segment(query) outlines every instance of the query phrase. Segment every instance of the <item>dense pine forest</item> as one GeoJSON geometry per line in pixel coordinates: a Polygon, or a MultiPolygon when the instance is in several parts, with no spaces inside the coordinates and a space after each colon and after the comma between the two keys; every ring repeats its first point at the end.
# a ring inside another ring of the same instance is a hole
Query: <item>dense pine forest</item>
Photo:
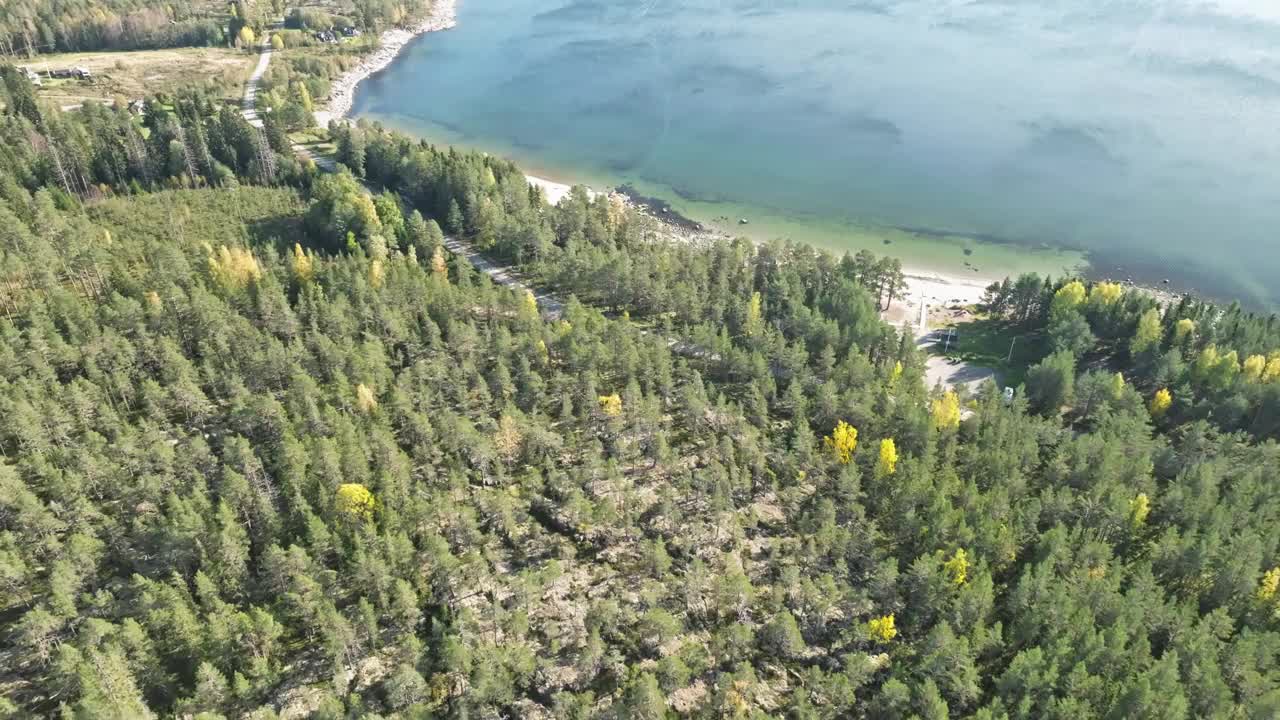
{"type": "Polygon", "coordinates": [[[25,58],[48,53],[227,45],[239,43],[250,45],[274,19],[288,14],[288,27],[309,30],[351,25],[376,32],[422,14],[431,4],[425,0],[329,0],[307,5],[282,0],[7,0],[0,4],[0,55],[25,58]]]}
{"type": "Polygon", "coordinates": [[[1280,338],[1274,319],[1189,300],[1166,307],[1119,285],[1027,277],[991,288],[988,309],[998,321],[1043,333],[1051,350],[1010,403],[993,384],[970,396],[926,386],[915,340],[879,320],[879,305],[902,280],[899,266],[868,254],[839,258],[800,244],[673,243],[656,221],[609,197],[577,191],[552,208],[509,161],[426,144],[367,125],[334,129],[342,173],[326,175],[292,157],[282,128],[257,129],[197,94],[151,103],[143,119],[106,107],[68,114],[37,107],[21,74],[6,71],[0,136],[0,713],[15,717],[795,718],[1271,718],[1280,713],[1280,457],[1275,441],[1280,338]],[[442,246],[447,234],[516,266],[536,286],[566,299],[562,312],[491,280],[442,246]]]}

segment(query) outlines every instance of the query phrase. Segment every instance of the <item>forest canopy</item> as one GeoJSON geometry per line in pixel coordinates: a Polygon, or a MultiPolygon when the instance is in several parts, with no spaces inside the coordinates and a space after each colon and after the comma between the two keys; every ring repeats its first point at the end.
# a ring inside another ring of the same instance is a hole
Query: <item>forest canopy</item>
{"type": "Polygon", "coordinates": [[[1266,718],[1280,712],[1280,455],[1269,419],[1274,320],[1194,301],[1162,309],[1136,292],[1027,277],[991,289],[992,312],[1062,339],[1011,403],[991,384],[973,395],[924,386],[922,353],[877,312],[899,281],[901,266],[866,253],[838,258],[800,243],[671,242],[652,218],[580,188],[552,208],[509,161],[427,144],[365,124],[334,129],[341,172],[327,176],[295,159],[278,129],[249,127],[236,112],[191,93],[136,119],[121,108],[52,113],[29,101],[20,75],[6,71],[0,176],[0,714],[77,717],[983,718],[1266,718]],[[489,253],[563,304],[498,284],[443,246],[447,236],[489,253]]]}
{"type": "Polygon", "coordinates": [[[11,58],[61,52],[112,51],[236,44],[246,26],[253,37],[278,20],[287,19],[290,27],[308,29],[327,29],[348,24],[376,32],[405,22],[429,10],[428,0],[342,0],[322,5],[323,10],[285,0],[24,0],[7,0],[0,4],[0,53],[11,58]]]}

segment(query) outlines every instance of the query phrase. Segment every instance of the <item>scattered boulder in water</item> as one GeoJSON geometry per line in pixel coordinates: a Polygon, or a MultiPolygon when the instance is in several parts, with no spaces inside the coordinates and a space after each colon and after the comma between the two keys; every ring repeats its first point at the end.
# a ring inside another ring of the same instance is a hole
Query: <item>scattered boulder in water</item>
{"type": "Polygon", "coordinates": [[[745,218],[741,218],[737,221],[739,225],[745,225],[749,224],[749,220],[745,218]]]}

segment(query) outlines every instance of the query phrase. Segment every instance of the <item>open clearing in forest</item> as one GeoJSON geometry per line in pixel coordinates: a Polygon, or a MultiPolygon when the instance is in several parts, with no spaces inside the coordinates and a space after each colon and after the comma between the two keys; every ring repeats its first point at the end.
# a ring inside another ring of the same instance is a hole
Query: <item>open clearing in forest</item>
{"type": "MultiPolygon", "coordinates": [[[[1041,331],[1025,332],[995,319],[981,318],[953,325],[950,329],[955,333],[950,343],[944,341],[948,329],[940,328],[931,333],[928,348],[931,354],[930,367],[937,365],[936,371],[930,373],[930,383],[944,375],[950,376],[960,371],[960,376],[944,383],[950,385],[960,382],[965,384],[977,378],[961,368],[985,369],[987,376],[994,374],[1003,385],[1015,387],[1023,382],[1028,368],[1042,360],[1049,352],[1047,339],[1041,331]]],[[[921,346],[926,346],[922,337],[921,346]]]]}
{"type": "Polygon", "coordinates": [[[88,69],[93,77],[89,80],[43,78],[43,85],[37,89],[40,97],[60,106],[78,104],[86,100],[131,100],[158,93],[170,93],[181,87],[190,87],[194,80],[207,82],[217,88],[220,97],[238,98],[258,55],[253,53],[224,48],[175,48],[143,51],[68,53],[41,55],[23,65],[37,72],[78,67],[88,69]]]}

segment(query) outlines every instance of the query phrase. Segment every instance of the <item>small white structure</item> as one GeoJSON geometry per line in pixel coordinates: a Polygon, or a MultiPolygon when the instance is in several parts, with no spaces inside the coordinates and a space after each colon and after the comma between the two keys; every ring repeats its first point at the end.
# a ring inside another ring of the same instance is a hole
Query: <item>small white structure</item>
{"type": "Polygon", "coordinates": [[[1003,391],[1003,397],[1006,404],[1012,403],[1015,396],[1015,389],[1011,387],[1005,387],[1003,391]]]}

